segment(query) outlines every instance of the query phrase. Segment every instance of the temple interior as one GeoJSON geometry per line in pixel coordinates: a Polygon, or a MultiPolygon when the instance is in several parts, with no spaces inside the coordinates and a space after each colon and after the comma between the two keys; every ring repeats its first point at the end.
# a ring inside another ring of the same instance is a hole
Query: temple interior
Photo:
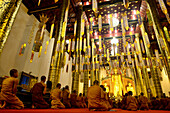
{"type": "Polygon", "coordinates": [[[18,70],[19,74],[19,82],[17,95],[22,96],[26,96],[23,101],[27,102],[29,98],[29,93],[34,84],[40,81],[42,75],[47,77],[46,85],[52,84],[52,89],[55,89],[57,83],[61,83],[61,87],[69,86],[70,93],[75,89],[79,95],[79,93],[84,93],[87,97],[87,88],[93,85],[93,81],[98,80],[100,84],[105,86],[107,94],[116,98],[120,98],[129,91],[132,91],[134,96],[138,96],[142,92],[149,98],[155,97],[162,98],[163,94],[170,98],[170,14],[170,0],[2,0],[0,3],[0,83],[9,76],[9,71],[14,68],[18,70]]]}

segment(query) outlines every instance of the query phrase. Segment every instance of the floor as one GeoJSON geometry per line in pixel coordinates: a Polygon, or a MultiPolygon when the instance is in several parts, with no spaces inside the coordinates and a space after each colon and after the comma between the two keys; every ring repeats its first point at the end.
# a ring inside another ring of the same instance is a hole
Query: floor
{"type": "Polygon", "coordinates": [[[90,111],[87,109],[26,109],[20,110],[6,109],[2,109],[1,108],[0,113],[89,113],[93,112],[98,113],[109,112],[124,113],[137,113],[135,112],[142,113],[170,113],[170,111],[153,110],[145,111],[129,111],[118,109],[114,109],[117,111],[90,111]]]}

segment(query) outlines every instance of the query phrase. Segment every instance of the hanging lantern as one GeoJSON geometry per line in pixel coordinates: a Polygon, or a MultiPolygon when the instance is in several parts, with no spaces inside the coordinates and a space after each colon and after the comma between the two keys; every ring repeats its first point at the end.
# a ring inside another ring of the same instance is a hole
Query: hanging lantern
{"type": "Polygon", "coordinates": [[[91,16],[90,21],[90,34],[94,33],[93,32],[93,18],[91,16]]]}
{"type": "Polygon", "coordinates": [[[75,40],[73,38],[72,43],[72,52],[74,52],[75,46],[75,40]]]}
{"type": "Polygon", "coordinates": [[[127,0],[123,0],[123,1],[124,6],[127,10],[129,6],[129,1],[127,0]]]}
{"type": "Polygon", "coordinates": [[[140,40],[140,44],[142,49],[142,52],[145,53],[144,44],[143,46],[143,42],[144,41],[140,40]]]}
{"type": "Polygon", "coordinates": [[[110,16],[110,30],[113,31],[113,18],[112,14],[108,15],[110,16]]]}
{"type": "Polygon", "coordinates": [[[46,44],[46,46],[44,54],[48,53],[47,52],[47,50],[49,43],[49,41],[47,41],[46,44]]]}
{"type": "Polygon", "coordinates": [[[84,49],[83,49],[85,53],[86,51],[86,38],[84,38],[84,49]]]}
{"type": "Polygon", "coordinates": [[[32,51],[30,62],[31,63],[32,63],[34,56],[34,51],[32,51]]]}
{"type": "Polygon", "coordinates": [[[142,19],[139,11],[137,9],[137,13],[135,14],[137,14],[137,18],[139,26],[142,25],[142,19]]]}
{"type": "Polygon", "coordinates": [[[170,36],[168,32],[168,30],[165,26],[163,29],[164,29],[165,35],[167,39],[168,42],[170,42],[170,36]]]}
{"type": "Polygon", "coordinates": [[[123,17],[123,23],[126,30],[128,31],[129,28],[127,15],[128,14],[124,13],[122,19],[123,17]]]}
{"type": "Polygon", "coordinates": [[[165,4],[163,0],[158,0],[158,1],[160,5],[161,9],[166,16],[167,19],[170,24],[170,18],[168,12],[168,11],[165,4]]]}
{"type": "Polygon", "coordinates": [[[145,31],[145,37],[146,43],[148,47],[149,49],[150,47],[150,43],[149,38],[147,33],[145,31]]]}
{"type": "Polygon", "coordinates": [[[100,33],[102,29],[102,18],[100,14],[98,17],[98,19],[99,31],[100,33]]]}

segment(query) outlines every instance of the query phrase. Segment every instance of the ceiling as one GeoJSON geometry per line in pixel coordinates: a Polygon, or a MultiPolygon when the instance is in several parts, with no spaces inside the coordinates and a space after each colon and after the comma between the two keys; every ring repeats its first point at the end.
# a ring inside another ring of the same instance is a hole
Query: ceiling
{"type": "MultiPolygon", "coordinates": [[[[102,17],[102,24],[103,22],[101,34],[98,31],[98,18],[95,17],[94,12],[91,8],[92,8],[91,2],[87,2],[90,0],[70,0],[70,3],[68,16],[68,20],[66,32],[66,39],[69,39],[74,37],[74,23],[76,19],[77,8],[77,4],[81,2],[83,6],[83,8],[87,17],[87,18],[89,22],[92,17],[94,22],[93,25],[93,33],[90,38],[94,38],[97,47],[98,49],[97,41],[98,43],[98,36],[101,35],[103,39],[105,39],[104,43],[105,43],[107,49],[111,50],[112,45],[111,42],[111,38],[112,40],[114,36],[115,37],[119,38],[119,48],[122,52],[122,44],[121,35],[122,33],[120,23],[117,28],[116,26],[113,31],[110,30],[109,21],[109,14],[114,14],[112,15],[120,21],[121,17],[121,14],[126,12],[128,19],[130,29],[127,32],[127,41],[131,42],[129,35],[130,32],[135,33],[136,31],[137,19],[136,14],[137,10],[140,11],[141,4],[141,0],[128,0],[131,1],[127,10],[122,3],[123,0],[97,0],[98,2],[98,11],[99,13],[102,17]]],[[[28,14],[34,14],[34,15],[39,21],[39,15],[43,13],[47,15],[49,19],[47,23],[47,30],[50,31],[50,29],[53,19],[54,21],[54,16],[56,16],[55,23],[57,23],[62,7],[61,9],[62,0],[58,0],[55,4],[54,0],[41,0],[41,2],[39,6],[38,5],[38,1],[40,0],[23,0],[24,5],[29,9],[28,14]]],[[[162,20],[162,26],[167,26],[169,30],[170,28],[165,16],[162,12],[158,3],[157,2],[158,11],[160,16],[160,20],[162,20]]],[[[167,6],[169,11],[170,11],[170,7],[167,6]]],[[[151,39],[151,42],[155,40],[151,39]]],[[[145,19],[146,21],[147,23],[147,19],[145,19]]],[[[86,37],[86,35],[83,36],[86,37]]]]}

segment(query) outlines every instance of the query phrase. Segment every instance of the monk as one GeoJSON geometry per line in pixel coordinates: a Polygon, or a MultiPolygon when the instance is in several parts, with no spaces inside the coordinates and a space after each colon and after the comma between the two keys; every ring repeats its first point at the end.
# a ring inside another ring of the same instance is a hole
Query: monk
{"type": "Polygon", "coordinates": [[[62,97],[62,92],[60,88],[61,88],[61,84],[59,82],[56,87],[58,87],[56,89],[52,90],[51,95],[51,100],[52,98],[51,104],[51,108],[55,109],[59,108],[60,109],[66,108],[65,107],[61,101],[62,97]]]}
{"type": "Polygon", "coordinates": [[[138,103],[137,102],[136,98],[131,95],[133,95],[132,91],[129,91],[128,94],[127,99],[127,103],[126,101],[127,105],[127,110],[136,111],[138,107],[137,106],[138,103]]]}
{"type": "Polygon", "coordinates": [[[11,108],[20,109],[24,108],[24,105],[22,101],[16,96],[17,88],[17,87],[19,80],[17,79],[18,75],[18,71],[16,69],[12,69],[11,71],[10,69],[10,75],[11,77],[5,79],[2,84],[2,87],[0,95],[0,102],[2,105],[0,107],[3,108],[11,108]]]}
{"type": "Polygon", "coordinates": [[[73,90],[73,93],[71,95],[71,100],[70,98],[71,102],[71,107],[73,108],[77,108],[78,107],[76,101],[77,103],[77,97],[76,90],[73,90]]]}
{"type": "Polygon", "coordinates": [[[46,77],[44,76],[41,77],[41,82],[35,84],[31,90],[30,92],[32,93],[32,99],[33,105],[32,103],[32,108],[44,109],[49,108],[49,104],[43,99],[43,93],[45,96],[46,92],[46,83],[45,85],[46,77]]]}
{"type": "Polygon", "coordinates": [[[138,100],[139,102],[139,106],[140,104],[139,109],[142,110],[149,110],[148,102],[148,98],[144,96],[144,92],[143,94],[142,92],[138,100]]]}
{"type": "Polygon", "coordinates": [[[160,103],[159,110],[165,110],[165,108],[168,104],[168,99],[165,94],[165,92],[162,96],[161,100],[160,98],[160,103]]]}
{"type": "Polygon", "coordinates": [[[123,97],[123,98],[121,102],[121,106],[122,104],[121,108],[125,110],[126,108],[127,98],[128,94],[126,92],[124,96],[123,97]]]}
{"type": "Polygon", "coordinates": [[[84,108],[83,101],[83,97],[81,92],[77,98],[77,106],[80,108],[84,108]]]}
{"type": "Polygon", "coordinates": [[[101,87],[100,89],[99,83],[96,79],[93,83],[94,85],[88,88],[87,96],[88,100],[88,106],[89,110],[105,110],[105,111],[109,110],[108,106],[105,104],[106,103],[102,101],[102,97],[103,99],[104,97],[103,89],[101,87]]]}
{"type": "Polygon", "coordinates": [[[83,95],[83,102],[84,108],[87,108],[87,103],[86,105],[87,97],[86,99],[84,92],[83,95]]]}
{"type": "Polygon", "coordinates": [[[70,99],[70,97],[69,86],[65,86],[63,93],[63,104],[64,104],[66,108],[71,108],[70,99]]]}
{"type": "Polygon", "coordinates": [[[168,98],[167,99],[168,102],[166,108],[165,106],[165,110],[170,110],[170,97],[168,98]]]}

